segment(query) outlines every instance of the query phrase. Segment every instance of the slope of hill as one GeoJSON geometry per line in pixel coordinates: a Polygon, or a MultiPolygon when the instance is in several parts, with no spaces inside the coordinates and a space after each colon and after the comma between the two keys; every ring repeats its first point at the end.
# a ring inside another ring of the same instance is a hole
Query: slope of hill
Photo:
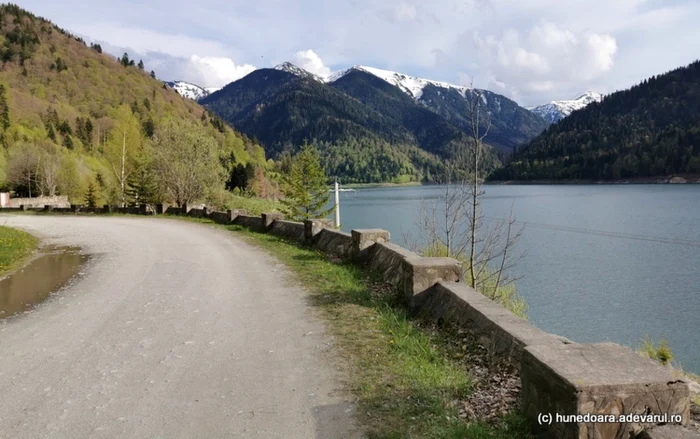
{"type": "Polygon", "coordinates": [[[602,94],[590,91],[587,92],[573,100],[551,101],[546,104],[540,105],[531,109],[532,112],[540,116],[550,123],[555,123],[569,115],[574,111],[584,108],[594,102],[598,102],[602,100],[603,96],[602,94]]]}
{"type": "Polygon", "coordinates": [[[128,151],[140,151],[128,159],[142,162],[149,160],[142,147],[165,120],[187,121],[215,140],[222,160],[228,168],[249,163],[262,167],[266,164],[264,150],[249,139],[230,128],[195,102],[182,97],[146,72],[142,62],[136,64],[126,56],[119,60],[102,52],[100,45],[87,45],[49,22],[13,5],[2,5],[0,9],[0,53],[3,63],[0,75],[0,188],[25,193],[64,193],[77,202],[83,202],[88,187],[93,183],[97,185],[101,202],[114,202],[118,184],[114,163],[108,153],[125,144],[128,151]],[[23,171],[28,178],[20,178],[23,171]]]}
{"type": "Polygon", "coordinates": [[[520,150],[508,165],[492,174],[491,180],[559,180],[574,179],[597,180],[614,180],[641,177],[665,176],[682,173],[700,173],[700,60],[689,65],[649,79],[629,89],[605,96],[600,103],[593,103],[563,119],[520,150]]]}

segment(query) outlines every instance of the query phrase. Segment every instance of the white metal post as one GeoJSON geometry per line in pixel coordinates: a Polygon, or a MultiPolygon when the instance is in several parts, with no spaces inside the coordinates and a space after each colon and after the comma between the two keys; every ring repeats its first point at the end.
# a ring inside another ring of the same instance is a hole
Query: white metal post
{"type": "Polygon", "coordinates": [[[338,180],[336,177],[335,184],[335,227],[338,228],[340,227],[340,210],[339,203],[339,185],[338,180]]]}

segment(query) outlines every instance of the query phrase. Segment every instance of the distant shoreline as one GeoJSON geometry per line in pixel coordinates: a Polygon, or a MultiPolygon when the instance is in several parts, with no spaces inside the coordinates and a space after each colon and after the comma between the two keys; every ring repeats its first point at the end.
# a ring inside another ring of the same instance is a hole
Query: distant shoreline
{"type": "Polygon", "coordinates": [[[369,188],[381,188],[402,187],[421,186],[425,183],[417,182],[409,182],[407,183],[363,183],[345,184],[341,185],[342,187],[359,189],[362,188],[366,189],[369,188]]]}
{"type": "Polygon", "coordinates": [[[644,184],[700,184],[700,175],[684,175],[682,176],[650,177],[643,177],[627,179],[613,180],[516,180],[494,181],[487,181],[485,185],[621,185],[644,184]]]}
{"type": "MultiPolygon", "coordinates": [[[[481,184],[490,185],[622,185],[645,184],[700,184],[700,174],[690,174],[688,175],[677,175],[661,177],[641,177],[628,179],[612,180],[517,180],[495,181],[487,181],[481,184]]],[[[390,183],[357,183],[342,185],[342,187],[358,189],[411,187],[436,185],[437,183],[418,182],[398,183],[390,183]]]]}

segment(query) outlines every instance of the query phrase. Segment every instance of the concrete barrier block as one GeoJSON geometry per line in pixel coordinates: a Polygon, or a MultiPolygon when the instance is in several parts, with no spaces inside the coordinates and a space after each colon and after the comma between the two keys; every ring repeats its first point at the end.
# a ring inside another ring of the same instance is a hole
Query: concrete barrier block
{"type": "Polygon", "coordinates": [[[27,206],[23,204],[19,206],[19,210],[22,211],[27,211],[27,206]]]}
{"type": "Polygon", "coordinates": [[[700,439],[700,433],[693,431],[681,426],[675,425],[665,425],[657,427],[645,431],[638,435],[635,439],[700,439]]]}
{"type": "Polygon", "coordinates": [[[52,212],[54,210],[54,206],[52,205],[45,205],[44,207],[44,211],[47,212],[52,212]]]}
{"type": "Polygon", "coordinates": [[[381,229],[356,229],[351,232],[353,241],[351,253],[352,258],[359,261],[363,261],[368,259],[370,247],[377,243],[386,243],[390,241],[390,234],[388,231],[381,229]]]}
{"type": "Polygon", "coordinates": [[[295,241],[300,243],[304,241],[305,237],[305,228],[303,223],[281,220],[276,220],[271,225],[267,233],[284,238],[288,240],[295,241]]]}
{"type": "Polygon", "coordinates": [[[263,227],[265,231],[269,230],[273,222],[277,220],[284,220],[285,216],[281,213],[276,212],[272,212],[270,213],[263,213],[261,216],[263,224],[263,227]]]}
{"type": "Polygon", "coordinates": [[[563,439],[614,438],[633,437],[653,425],[628,422],[557,422],[557,415],[584,415],[589,414],[614,416],[640,414],[671,414],[680,415],[683,423],[688,423],[690,408],[690,395],[687,383],[675,377],[669,369],[624,347],[611,343],[575,344],[552,344],[528,346],[523,353],[521,364],[522,400],[524,413],[533,424],[537,437],[563,439]],[[537,422],[539,414],[553,414],[552,424],[537,422]]]}
{"type": "Polygon", "coordinates": [[[422,257],[417,259],[411,258],[406,260],[409,265],[411,278],[411,291],[406,291],[413,306],[418,306],[419,295],[423,292],[429,289],[439,282],[458,282],[462,280],[463,276],[463,270],[462,263],[458,260],[452,258],[440,257],[422,257]]]}
{"type": "Polygon", "coordinates": [[[165,214],[170,206],[166,203],[159,203],[155,205],[155,213],[159,215],[165,214]]]}
{"type": "Polygon", "coordinates": [[[332,228],[323,228],[314,238],[313,245],[322,252],[345,259],[349,258],[352,245],[352,238],[351,234],[332,228]]]}
{"type": "Polygon", "coordinates": [[[496,355],[515,365],[520,365],[523,350],[529,345],[574,343],[563,337],[544,332],[527,321],[517,316],[499,304],[472,288],[464,282],[439,282],[427,291],[414,298],[414,301],[420,304],[420,313],[427,318],[453,323],[469,331],[482,345],[488,349],[490,355],[496,355]]]}
{"type": "Polygon", "coordinates": [[[243,209],[231,209],[227,211],[231,223],[237,216],[242,215],[247,216],[247,210],[243,209]]]}
{"type": "Polygon", "coordinates": [[[312,243],[315,241],[315,237],[324,229],[333,227],[333,221],[328,219],[311,219],[304,221],[304,237],[307,242],[312,243]]]}

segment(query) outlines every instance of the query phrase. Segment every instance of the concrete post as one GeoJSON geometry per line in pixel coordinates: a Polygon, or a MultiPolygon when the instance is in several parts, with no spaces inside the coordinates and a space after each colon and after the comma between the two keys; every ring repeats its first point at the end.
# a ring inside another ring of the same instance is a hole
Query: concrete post
{"type": "Polygon", "coordinates": [[[376,243],[386,243],[390,241],[390,232],[382,229],[356,229],[351,232],[353,242],[351,250],[351,259],[361,261],[366,260],[369,255],[369,248],[376,243]]]}
{"type": "MultiPolygon", "coordinates": [[[[681,415],[681,423],[686,424],[690,417],[690,397],[687,383],[675,376],[670,369],[641,356],[630,349],[611,343],[581,344],[580,343],[535,345],[526,347],[522,355],[520,372],[522,385],[521,395],[524,414],[531,422],[537,437],[562,439],[577,438],[621,438],[636,437],[648,425],[633,421],[619,422],[618,415],[663,414],[681,415]],[[539,414],[566,415],[591,415],[611,416],[616,420],[612,422],[557,422],[556,418],[548,422],[538,422],[539,414]]],[[[687,437],[689,436],[658,436],[660,437],[687,437]]]]}
{"type": "Polygon", "coordinates": [[[162,215],[165,214],[169,207],[170,206],[166,203],[160,203],[156,204],[156,214],[162,215]]]}
{"type": "Polygon", "coordinates": [[[104,205],[103,208],[103,213],[107,214],[112,212],[112,206],[108,205],[104,205]]]}
{"type": "Polygon", "coordinates": [[[270,213],[264,213],[261,215],[263,224],[263,228],[265,232],[269,229],[274,221],[279,220],[284,220],[284,215],[280,213],[274,212],[270,213]]]}
{"type": "Polygon", "coordinates": [[[325,219],[313,219],[309,220],[304,220],[304,232],[305,242],[312,243],[314,239],[323,229],[332,227],[333,224],[331,220],[325,219]]]}
{"type": "Polygon", "coordinates": [[[54,206],[52,205],[45,205],[44,207],[44,211],[47,212],[52,212],[54,210],[54,206]]]}

